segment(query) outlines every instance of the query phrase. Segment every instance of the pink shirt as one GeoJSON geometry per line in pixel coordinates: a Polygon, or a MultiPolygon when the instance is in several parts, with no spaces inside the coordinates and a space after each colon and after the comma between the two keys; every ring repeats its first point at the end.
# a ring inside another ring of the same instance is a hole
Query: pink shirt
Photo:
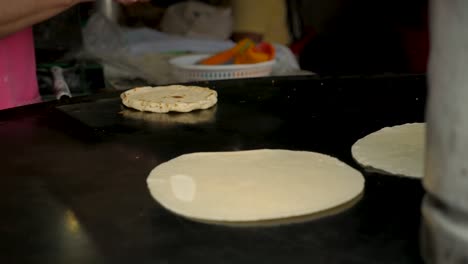
{"type": "Polygon", "coordinates": [[[36,74],[35,54],[32,30],[33,29],[29,28],[13,34],[7,37],[0,39],[0,109],[9,108],[39,102],[40,98],[36,74]]]}

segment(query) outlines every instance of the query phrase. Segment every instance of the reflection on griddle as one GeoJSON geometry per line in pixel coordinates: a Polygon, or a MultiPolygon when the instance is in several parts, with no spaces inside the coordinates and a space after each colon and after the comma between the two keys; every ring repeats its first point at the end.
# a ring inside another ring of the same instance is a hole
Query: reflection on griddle
{"type": "Polygon", "coordinates": [[[242,228],[261,227],[272,227],[303,223],[304,223],[339,214],[351,208],[359,202],[363,196],[363,192],[360,195],[345,204],[323,211],[303,216],[292,217],[273,220],[259,221],[234,222],[230,221],[213,221],[190,218],[189,219],[193,221],[202,223],[207,224],[218,225],[232,227],[242,228]]]}
{"type": "Polygon", "coordinates": [[[119,113],[126,118],[148,122],[161,124],[162,125],[189,124],[194,124],[211,123],[215,121],[217,107],[215,106],[208,109],[202,110],[198,110],[185,113],[157,113],[137,111],[131,109],[125,108],[119,113]]]}

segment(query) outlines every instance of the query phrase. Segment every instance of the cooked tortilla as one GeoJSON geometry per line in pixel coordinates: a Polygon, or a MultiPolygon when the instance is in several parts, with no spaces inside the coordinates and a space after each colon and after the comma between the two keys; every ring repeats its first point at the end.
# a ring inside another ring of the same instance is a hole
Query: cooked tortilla
{"type": "Polygon", "coordinates": [[[127,91],[121,94],[122,103],[127,107],[142,111],[161,113],[166,113],[171,111],[178,112],[188,112],[199,109],[207,109],[213,106],[217,103],[217,92],[208,88],[195,86],[171,85],[170,86],[148,87],[138,87],[127,91]]]}

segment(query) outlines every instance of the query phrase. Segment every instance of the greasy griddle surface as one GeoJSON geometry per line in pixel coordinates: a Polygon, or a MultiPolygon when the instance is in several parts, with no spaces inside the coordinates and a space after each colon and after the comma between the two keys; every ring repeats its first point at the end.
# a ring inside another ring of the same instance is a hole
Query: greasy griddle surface
{"type": "MultiPolygon", "coordinates": [[[[24,170],[18,170],[18,165],[8,165],[3,169],[16,177],[6,177],[0,191],[0,205],[9,205],[10,222],[4,223],[14,230],[6,236],[20,241],[30,239],[31,255],[25,255],[13,250],[19,260],[58,255],[102,263],[110,262],[123,263],[267,263],[420,263],[418,244],[420,205],[423,194],[420,181],[364,172],[367,184],[362,197],[352,208],[333,215],[291,225],[263,227],[228,227],[194,222],[169,213],[152,200],[147,190],[145,181],[151,169],[161,163],[184,153],[269,148],[315,151],[334,156],[354,167],[360,169],[351,157],[351,146],[358,139],[385,126],[424,121],[425,84],[423,77],[404,77],[324,79],[313,77],[224,81],[201,84],[219,91],[219,102],[211,113],[199,114],[200,122],[187,122],[185,118],[173,114],[159,118],[121,113],[129,110],[121,105],[118,97],[81,101],[72,105],[60,106],[59,110],[37,117],[25,111],[31,117],[1,122],[0,130],[10,128],[9,145],[24,138],[14,130],[19,121],[30,122],[28,130],[37,135],[29,156],[11,147],[8,158],[21,158],[24,170]],[[46,235],[37,230],[54,230],[63,225],[66,213],[73,212],[81,227],[74,236],[46,235]],[[28,207],[28,203],[19,198],[31,193],[42,208],[28,217],[28,221],[14,221],[24,215],[18,207],[28,207]],[[42,166],[53,159],[58,165],[42,166]],[[4,186],[20,186],[15,192],[4,186]],[[34,172],[35,181],[25,177],[34,172]]],[[[61,263],[60,259],[50,258],[47,263],[61,263]]]]}

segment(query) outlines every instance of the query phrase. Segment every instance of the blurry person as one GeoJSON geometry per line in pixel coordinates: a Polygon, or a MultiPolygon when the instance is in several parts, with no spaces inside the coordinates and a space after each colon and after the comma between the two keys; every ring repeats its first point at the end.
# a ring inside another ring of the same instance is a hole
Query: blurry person
{"type": "MultiPolygon", "coordinates": [[[[36,75],[36,68],[34,47],[32,30],[31,26],[45,20],[82,2],[92,2],[92,0],[18,0],[14,1],[1,1],[0,6],[0,109],[4,109],[39,102],[40,100],[36,75]]],[[[117,0],[123,4],[130,4],[140,1],[138,0],[117,0]]],[[[146,0],[140,0],[141,1],[146,2],[146,0]]]]}
{"type": "Polygon", "coordinates": [[[231,0],[232,11],[233,15],[233,31],[232,38],[234,41],[238,41],[246,37],[248,37],[257,42],[264,41],[287,45],[290,43],[290,35],[288,26],[287,9],[287,4],[285,0],[258,0],[254,1],[244,0],[231,0]]]}

